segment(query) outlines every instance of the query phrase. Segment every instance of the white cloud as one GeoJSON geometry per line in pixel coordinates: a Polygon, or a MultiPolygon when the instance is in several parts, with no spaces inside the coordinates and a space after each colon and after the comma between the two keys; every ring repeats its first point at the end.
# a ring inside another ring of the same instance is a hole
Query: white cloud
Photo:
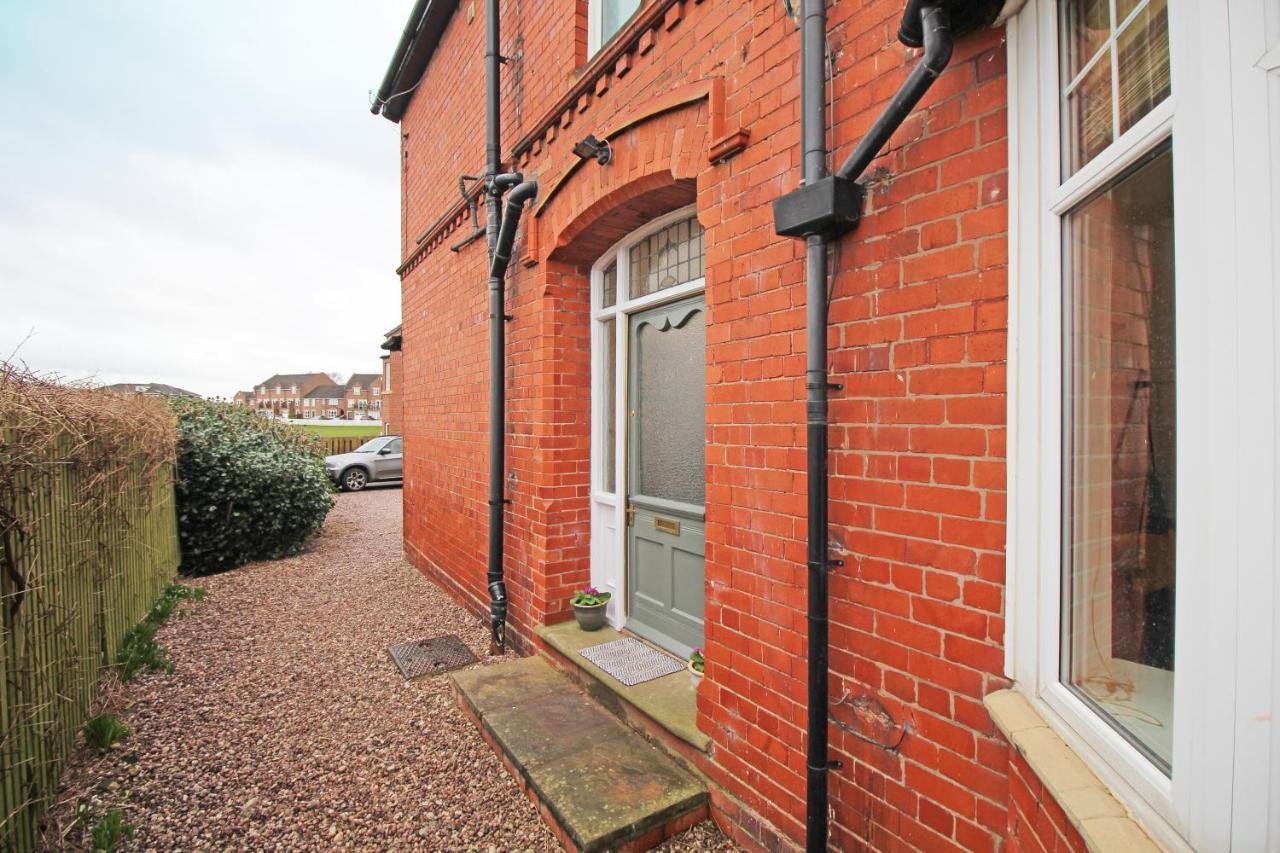
{"type": "Polygon", "coordinates": [[[397,127],[368,113],[366,90],[378,86],[411,0],[381,3],[258,3],[180,4],[143,0],[96,8],[66,0],[41,5],[0,29],[0,100],[18,105],[0,135],[0,159],[8,173],[0,182],[0,354],[6,354],[33,330],[18,356],[37,370],[109,380],[158,380],[207,394],[228,395],[273,373],[321,369],[361,372],[377,370],[381,334],[399,321],[397,127]]]}

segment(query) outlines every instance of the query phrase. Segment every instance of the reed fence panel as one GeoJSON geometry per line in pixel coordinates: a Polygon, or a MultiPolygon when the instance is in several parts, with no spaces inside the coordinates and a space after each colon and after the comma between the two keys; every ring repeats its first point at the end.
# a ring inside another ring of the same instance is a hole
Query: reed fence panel
{"type": "MultiPolygon", "coordinates": [[[[103,670],[115,662],[123,635],[142,619],[176,573],[180,560],[171,463],[145,470],[138,465],[103,502],[85,497],[96,492],[78,467],[68,463],[55,443],[48,459],[31,468],[8,472],[0,513],[8,516],[0,548],[0,763],[0,850],[29,851],[37,845],[40,814],[55,790],[62,769],[91,706],[103,670]]],[[[0,430],[4,442],[18,440],[12,430],[0,430]]]]}

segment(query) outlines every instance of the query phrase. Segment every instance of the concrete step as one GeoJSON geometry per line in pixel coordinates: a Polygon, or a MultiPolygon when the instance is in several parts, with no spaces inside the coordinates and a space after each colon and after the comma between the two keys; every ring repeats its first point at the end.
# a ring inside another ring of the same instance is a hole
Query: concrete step
{"type": "Polygon", "coordinates": [[[549,660],[603,707],[693,768],[698,768],[710,749],[711,739],[697,728],[696,693],[699,680],[687,670],[630,686],[621,683],[578,653],[584,648],[617,640],[627,636],[608,626],[592,632],[582,631],[575,622],[569,621],[550,626],[538,626],[536,633],[549,660]]]}
{"type": "Polygon", "coordinates": [[[708,793],[700,780],[584,694],[568,678],[537,656],[456,672],[453,681],[461,703],[543,815],[562,843],[570,850],[645,850],[706,818],[708,793]]]}

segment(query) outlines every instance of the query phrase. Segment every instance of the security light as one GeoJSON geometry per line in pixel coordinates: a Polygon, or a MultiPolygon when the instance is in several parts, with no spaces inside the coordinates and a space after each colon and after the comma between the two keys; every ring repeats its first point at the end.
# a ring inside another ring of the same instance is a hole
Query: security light
{"type": "Polygon", "coordinates": [[[573,147],[573,152],[584,161],[593,158],[601,165],[609,163],[611,159],[611,147],[608,141],[601,141],[593,135],[589,135],[584,139],[578,142],[573,147]]]}

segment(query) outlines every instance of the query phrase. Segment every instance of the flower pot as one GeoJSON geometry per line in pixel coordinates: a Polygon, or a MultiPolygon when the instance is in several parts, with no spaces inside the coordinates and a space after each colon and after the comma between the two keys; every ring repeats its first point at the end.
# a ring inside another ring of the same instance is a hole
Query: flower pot
{"type": "Polygon", "coordinates": [[[694,668],[693,661],[687,661],[687,668],[692,675],[696,678],[703,678],[704,673],[694,668]]]}
{"type": "Polygon", "coordinates": [[[585,631],[593,631],[601,629],[605,624],[606,620],[607,602],[595,605],[573,605],[574,613],[580,628],[585,631]]]}

